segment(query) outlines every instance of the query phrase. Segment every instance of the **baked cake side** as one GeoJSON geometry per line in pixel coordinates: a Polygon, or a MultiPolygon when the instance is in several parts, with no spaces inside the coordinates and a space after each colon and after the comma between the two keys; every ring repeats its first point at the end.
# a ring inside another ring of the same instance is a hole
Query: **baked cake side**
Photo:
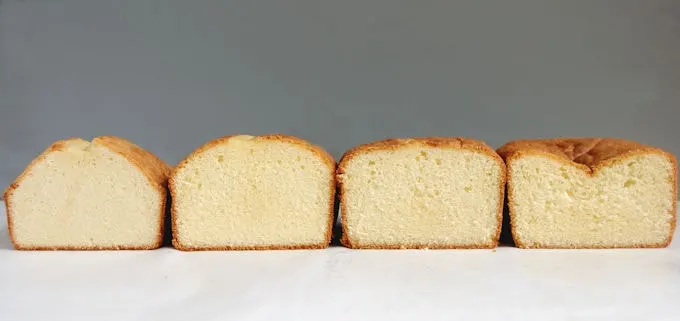
{"type": "Polygon", "coordinates": [[[205,144],[192,153],[176,167],[169,184],[173,201],[172,210],[173,245],[180,250],[249,250],[326,248],[330,242],[334,214],[335,186],[335,160],[321,148],[296,137],[280,135],[266,135],[260,136],[238,135],[219,138],[205,144]]]}
{"type": "Polygon", "coordinates": [[[497,150],[508,166],[508,205],[513,238],[517,246],[525,248],[612,248],[665,247],[670,243],[676,226],[677,194],[677,160],[673,155],[660,149],[621,139],[607,138],[561,138],[559,139],[523,140],[510,142],[497,150]]]}
{"type": "Polygon", "coordinates": [[[343,234],[342,243],[349,248],[372,248],[389,249],[412,248],[492,248],[497,246],[501,226],[505,176],[505,166],[495,151],[481,141],[465,138],[430,137],[426,138],[390,139],[358,146],[345,153],[338,166],[337,177],[340,193],[340,208],[343,234]]]}

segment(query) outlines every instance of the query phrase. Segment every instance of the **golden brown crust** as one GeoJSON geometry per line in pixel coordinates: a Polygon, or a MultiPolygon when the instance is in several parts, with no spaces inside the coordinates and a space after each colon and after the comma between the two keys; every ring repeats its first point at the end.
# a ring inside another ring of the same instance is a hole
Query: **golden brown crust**
{"type": "Polygon", "coordinates": [[[401,245],[391,244],[383,245],[371,244],[358,246],[350,243],[346,244],[344,234],[341,240],[341,244],[346,247],[351,249],[368,250],[431,250],[472,249],[493,249],[497,247],[498,243],[497,241],[492,243],[486,244],[462,245],[450,245],[428,244],[409,244],[401,245]]]}
{"type": "Polygon", "coordinates": [[[167,194],[166,188],[167,184],[167,180],[170,170],[168,165],[151,153],[132,143],[124,139],[113,136],[101,136],[93,139],[92,143],[104,146],[126,158],[132,165],[137,167],[148,178],[150,183],[157,189],[160,195],[162,195],[160,207],[160,220],[159,224],[160,228],[156,243],[148,246],[129,246],[123,245],[108,247],[46,246],[24,246],[18,243],[14,236],[12,223],[13,209],[13,205],[10,199],[13,193],[33,167],[45,158],[48,154],[52,152],[65,150],[66,144],[70,141],[79,141],[84,143],[88,142],[80,138],[70,138],[56,141],[31,161],[25,169],[5,191],[4,196],[7,214],[8,230],[11,241],[15,249],[20,250],[149,250],[161,247],[164,233],[164,219],[167,194]]]}
{"type": "Polygon", "coordinates": [[[196,247],[184,246],[180,244],[173,238],[172,244],[177,250],[189,252],[210,251],[255,251],[278,250],[301,250],[320,249],[324,249],[328,247],[328,244],[316,244],[294,245],[278,245],[256,246],[223,246],[201,247],[196,247]]]}
{"type": "Polygon", "coordinates": [[[163,187],[167,186],[167,181],[172,169],[169,165],[152,153],[129,141],[119,137],[111,136],[101,136],[93,139],[92,143],[102,145],[123,156],[142,171],[147,178],[152,182],[163,187]]]}
{"type": "Polygon", "coordinates": [[[594,248],[659,248],[668,246],[672,240],[677,222],[677,160],[675,156],[658,148],[623,139],[607,138],[578,137],[574,138],[530,139],[511,141],[499,148],[497,152],[503,159],[507,166],[507,192],[511,234],[516,246],[520,248],[594,248]],[[524,244],[516,235],[514,228],[514,192],[512,186],[512,173],[510,169],[514,160],[527,155],[541,155],[562,162],[563,164],[579,168],[591,176],[603,168],[631,157],[646,154],[658,154],[664,156],[673,164],[673,207],[670,213],[672,216],[670,233],[664,242],[656,244],[647,244],[631,246],[596,246],[578,247],[569,245],[564,247],[554,246],[546,246],[538,244],[524,244]]]}
{"type": "MultiPolygon", "coordinates": [[[[325,243],[320,244],[298,245],[278,245],[256,246],[229,246],[207,247],[197,247],[185,246],[177,240],[178,231],[177,231],[175,202],[172,203],[171,210],[172,245],[177,249],[184,251],[215,251],[238,250],[284,250],[307,249],[319,249],[328,247],[331,241],[333,223],[334,219],[335,183],[335,176],[331,175],[329,182],[330,186],[330,193],[328,226],[325,238],[325,243]]],[[[329,168],[331,173],[334,173],[336,164],[334,158],[321,147],[297,137],[280,134],[266,134],[268,135],[250,136],[255,140],[267,140],[285,142],[303,147],[309,150],[323,160],[329,168]]],[[[229,135],[212,140],[199,147],[182,160],[173,171],[170,177],[168,186],[170,191],[171,198],[176,200],[176,194],[174,184],[174,178],[176,173],[195,157],[203,152],[221,144],[227,143],[229,139],[241,135],[229,135]]]]}
{"type": "Polygon", "coordinates": [[[505,187],[506,169],[505,165],[497,153],[483,141],[464,137],[415,137],[413,138],[394,138],[377,141],[353,147],[343,155],[338,165],[336,173],[336,180],[338,185],[342,228],[341,244],[349,248],[358,249],[446,249],[495,248],[500,237],[505,187]],[[348,235],[346,221],[346,203],[342,181],[342,176],[349,161],[359,154],[376,151],[395,150],[409,146],[460,149],[474,151],[492,157],[501,168],[501,174],[499,178],[499,202],[497,206],[497,229],[492,243],[486,244],[478,244],[466,246],[452,245],[404,244],[376,245],[359,245],[353,244],[348,235]]]}
{"type": "Polygon", "coordinates": [[[101,251],[124,250],[154,250],[159,248],[162,246],[155,246],[157,245],[149,246],[112,246],[108,247],[104,246],[83,247],[75,246],[56,246],[52,247],[40,246],[21,246],[17,247],[13,242],[16,250],[25,251],[101,251]]]}
{"type": "Polygon", "coordinates": [[[609,138],[556,138],[554,139],[518,140],[507,143],[498,149],[498,154],[504,159],[512,158],[515,154],[532,152],[533,153],[545,153],[569,162],[584,169],[589,168],[601,167],[601,164],[631,152],[640,151],[659,150],[636,142],[621,139],[609,138]]]}

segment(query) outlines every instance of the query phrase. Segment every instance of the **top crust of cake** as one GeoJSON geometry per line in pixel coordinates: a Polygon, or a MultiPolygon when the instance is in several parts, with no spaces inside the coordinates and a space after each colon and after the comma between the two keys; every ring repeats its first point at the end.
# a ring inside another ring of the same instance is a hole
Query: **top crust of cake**
{"type": "Polygon", "coordinates": [[[254,136],[248,135],[231,135],[218,138],[212,140],[197,148],[179,163],[173,172],[173,173],[184,166],[189,161],[197,155],[213,147],[227,142],[231,139],[252,140],[263,140],[261,141],[269,140],[286,142],[304,147],[320,157],[332,168],[336,165],[334,158],[324,149],[298,137],[280,134],[267,134],[265,135],[254,136]]]}
{"type": "MultiPolygon", "coordinates": [[[[663,246],[667,246],[670,242],[676,226],[677,218],[677,197],[678,191],[677,180],[678,170],[676,157],[672,154],[661,149],[636,142],[617,138],[574,137],[570,138],[530,139],[510,141],[496,151],[510,167],[511,160],[527,155],[543,155],[564,163],[581,169],[591,176],[599,170],[617,162],[634,156],[648,154],[657,154],[667,158],[672,165],[673,171],[672,183],[673,189],[673,207],[670,213],[673,217],[671,223],[670,234],[666,242],[663,246]]],[[[508,204],[510,208],[510,219],[513,220],[512,206],[513,202],[512,195],[512,186],[508,183],[508,204]]],[[[510,184],[512,174],[508,167],[507,180],[510,184]]],[[[524,246],[515,239],[516,244],[522,247],[524,246]]]]}
{"type": "Polygon", "coordinates": [[[599,167],[605,166],[617,159],[640,153],[658,153],[667,156],[672,162],[677,163],[674,156],[660,149],[645,145],[632,141],[622,139],[610,138],[554,138],[550,139],[519,140],[508,142],[497,150],[498,154],[506,161],[515,157],[528,154],[544,154],[572,164],[590,172],[599,167]]]}
{"type": "MultiPolygon", "coordinates": [[[[230,135],[214,139],[197,148],[179,163],[171,173],[169,181],[169,187],[171,198],[176,200],[176,194],[173,183],[176,173],[195,157],[203,152],[221,144],[225,144],[231,139],[265,141],[269,140],[290,143],[307,149],[323,160],[330,170],[332,174],[335,170],[336,163],[334,158],[323,148],[298,137],[276,133],[256,136],[248,135],[230,135]]],[[[335,177],[331,176],[329,180],[330,187],[329,216],[327,233],[325,239],[325,244],[329,244],[331,240],[334,214],[335,189],[336,185],[335,181],[335,177]]],[[[172,202],[172,220],[171,218],[173,236],[172,243],[178,249],[185,251],[193,251],[198,249],[186,247],[179,243],[175,237],[178,233],[177,229],[175,216],[176,210],[176,202],[172,202]]],[[[261,250],[292,249],[297,249],[300,247],[277,247],[273,246],[265,248],[256,248],[261,250]]],[[[236,248],[225,247],[223,248],[211,248],[211,250],[231,250],[236,248]]]]}
{"type": "Polygon", "coordinates": [[[172,170],[170,166],[152,153],[127,140],[113,136],[101,136],[93,139],[93,143],[105,146],[128,159],[132,164],[139,168],[150,181],[162,187],[164,193],[168,178],[172,170]]]}
{"type": "Polygon", "coordinates": [[[339,163],[341,165],[347,162],[357,154],[367,152],[379,150],[393,150],[408,146],[421,146],[441,148],[467,149],[482,152],[490,156],[497,157],[496,152],[483,141],[469,138],[457,137],[415,137],[413,138],[390,138],[356,146],[347,151],[342,157],[339,163]]]}
{"type": "Polygon", "coordinates": [[[157,185],[164,194],[164,190],[167,185],[167,180],[171,172],[171,167],[152,153],[125,139],[114,136],[100,136],[94,138],[91,143],[79,138],[74,137],[56,141],[41,153],[34,159],[30,163],[11,185],[4,191],[4,196],[5,200],[13,192],[33,166],[43,160],[48,153],[66,150],[68,142],[75,141],[85,144],[98,144],[107,147],[112,151],[121,155],[141,171],[142,171],[152,184],[157,185]]]}
{"type": "MultiPolygon", "coordinates": [[[[483,141],[464,137],[414,137],[412,138],[390,138],[356,146],[344,153],[339,162],[336,173],[336,181],[340,187],[342,184],[342,176],[348,163],[357,155],[377,151],[395,150],[408,147],[425,147],[459,149],[465,149],[485,154],[495,159],[502,169],[502,175],[500,175],[500,182],[498,212],[498,227],[495,238],[497,241],[501,231],[502,215],[505,187],[506,176],[505,165],[503,161],[495,151],[483,141]]],[[[339,192],[341,219],[344,223],[346,220],[346,210],[345,201],[342,188],[339,188],[339,192]]],[[[347,235],[346,224],[342,224],[342,232],[341,243],[345,246],[351,248],[353,247],[347,235]]]]}
{"type": "MultiPolygon", "coordinates": [[[[13,235],[12,222],[13,208],[10,198],[14,192],[35,165],[44,160],[49,153],[67,150],[69,142],[79,142],[86,146],[90,144],[96,144],[104,146],[127,159],[131,164],[139,169],[148,179],[151,184],[163,195],[160,210],[160,218],[159,222],[160,228],[157,244],[151,247],[143,248],[130,248],[122,247],[119,249],[141,250],[157,248],[161,246],[164,232],[164,216],[165,212],[167,180],[171,171],[171,167],[152,153],[125,139],[114,136],[100,136],[94,138],[91,142],[75,137],[59,140],[53,143],[35,158],[30,163],[11,185],[6,188],[3,195],[7,212],[9,236],[15,248],[33,250],[50,250],[54,248],[25,248],[18,245],[13,235]]],[[[85,248],[74,250],[89,250],[85,248]]]]}

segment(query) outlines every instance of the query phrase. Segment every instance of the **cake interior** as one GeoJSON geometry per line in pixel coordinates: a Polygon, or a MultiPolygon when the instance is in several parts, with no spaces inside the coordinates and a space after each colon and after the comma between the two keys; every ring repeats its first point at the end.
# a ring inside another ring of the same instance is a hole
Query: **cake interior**
{"type": "Polygon", "coordinates": [[[341,179],[343,186],[343,216],[346,235],[354,247],[418,248],[465,247],[494,247],[497,241],[498,222],[502,168],[498,161],[485,154],[467,150],[418,146],[359,153],[351,158],[345,166],[341,179]]]}
{"type": "Polygon", "coordinates": [[[513,159],[509,165],[509,172],[513,214],[514,238],[528,247],[631,247],[664,244],[671,233],[674,196],[673,163],[662,155],[650,153],[628,157],[598,170],[592,175],[575,165],[561,162],[549,157],[540,155],[528,155],[513,159]]]}
{"type": "Polygon", "coordinates": [[[199,153],[179,168],[173,178],[174,190],[174,216],[176,231],[175,239],[181,246],[191,248],[277,248],[326,247],[331,217],[331,182],[334,173],[322,157],[305,147],[284,141],[259,139],[251,136],[234,136],[222,143],[214,145],[199,153]]]}
{"type": "Polygon", "coordinates": [[[140,170],[136,168],[124,157],[100,145],[77,139],[63,141],[63,146],[47,154],[45,158],[35,164],[8,198],[11,209],[11,228],[15,242],[23,248],[52,248],[75,249],[150,247],[157,244],[159,234],[162,197],[140,170]]]}

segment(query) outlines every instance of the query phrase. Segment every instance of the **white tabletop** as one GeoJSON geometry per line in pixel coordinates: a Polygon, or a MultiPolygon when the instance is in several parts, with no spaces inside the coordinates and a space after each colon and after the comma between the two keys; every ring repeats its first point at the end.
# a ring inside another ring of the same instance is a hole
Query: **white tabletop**
{"type": "Polygon", "coordinates": [[[340,247],[308,251],[226,252],[205,252],[185,253],[168,248],[152,251],[89,252],[22,252],[12,250],[7,234],[6,222],[2,216],[0,226],[0,320],[325,320],[631,320],[680,320],[680,248],[678,238],[667,249],[617,250],[523,250],[507,247],[490,250],[390,250],[351,250],[340,247]]]}

